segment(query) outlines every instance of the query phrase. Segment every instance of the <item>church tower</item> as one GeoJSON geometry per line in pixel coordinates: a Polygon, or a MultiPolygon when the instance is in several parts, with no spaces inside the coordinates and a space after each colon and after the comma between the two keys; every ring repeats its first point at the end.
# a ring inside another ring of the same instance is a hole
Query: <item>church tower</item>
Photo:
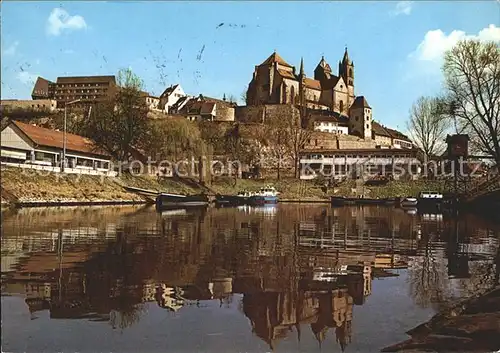
{"type": "Polygon", "coordinates": [[[330,79],[332,72],[330,65],[325,61],[324,56],[322,56],[321,60],[318,64],[314,71],[314,79],[319,81],[323,84],[327,82],[330,79]]]}
{"type": "Polygon", "coordinates": [[[305,113],[306,103],[306,91],[305,93],[306,87],[305,83],[306,75],[305,77],[303,58],[301,58],[300,68],[299,77],[298,75],[299,87],[299,102],[301,114],[305,113]]]}
{"type": "Polygon", "coordinates": [[[342,62],[339,62],[339,76],[341,76],[346,84],[348,88],[349,98],[349,103],[353,102],[355,97],[354,92],[354,63],[350,60],[346,46],[342,62]]]}
{"type": "Polygon", "coordinates": [[[372,110],[364,96],[358,96],[353,103],[350,108],[349,115],[349,121],[350,133],[357,135],[366,140],[372,139],[372,110]]]}

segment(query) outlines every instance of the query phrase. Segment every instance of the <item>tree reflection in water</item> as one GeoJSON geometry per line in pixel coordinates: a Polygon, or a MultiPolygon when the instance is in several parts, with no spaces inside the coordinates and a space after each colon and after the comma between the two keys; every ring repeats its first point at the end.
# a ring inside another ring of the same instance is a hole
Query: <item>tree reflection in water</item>
{"type": "Polygon", "coordinates": [[[243,297],[236,307],[248,319],[255,335],[272,347],[294,331],[299,341],[305,326],[321,345],[331,331],[343,351],[353,338],[352,323],[354,306],[363,304],[370,294],[373,277],[390,275],[393,268],[407,270],[410,294],[419,306],[439,309],[462,297],[498,282],[498,245],[499,229],[468,215],[458,219],[445,216],[430,220],[420,216],[410,216],[399,210],[381,207],[331,209],[324,206],[282,205],[274,212],[261,212],[257,209],[213,209],[163,216],[151,211],[113,212],[86,210],[81,221],[74,209],[67,215],[30,212],[26,218],[18,214],[4,220],[4,234],[1,239],[2,259],[12,259],[12,268],[3,281],[6,292],[23,293],[31,313],[49,309],[52,318],[84,318],[95,321],[108,321],[112,328],[121,330],[133,328],[146,313],[146,302],[170,311],[182,311],[186,305],[203,306],[213,299],[222,309],[231,307],[235,293],[243,297]],[[62,256],[58,257],[57,237],[64,237],[62,256]]]}

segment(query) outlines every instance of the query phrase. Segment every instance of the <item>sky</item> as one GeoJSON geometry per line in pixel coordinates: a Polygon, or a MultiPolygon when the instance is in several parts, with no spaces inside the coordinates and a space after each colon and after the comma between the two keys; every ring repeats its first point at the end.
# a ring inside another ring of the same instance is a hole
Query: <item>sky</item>
{"type": "Polygon", "coordinates": [[[438,94],[442,89],[441,65],[443,53],[462,38],[500,41],[500,0],[482,1],[353,1],[331,2],[298,1],[290,2],[252,1],[189,2],[107,1],[26,2],[16,1],[2,2],[1,85],[1,99],[29,99],[37,75],[53,81],[59,76],[110,75],[122,68],[129,68],[144,80],[144,89],[156,95],[172,84],[180,83],[187,94],[220,97],[231,95],[239,99],[251,80],[254,69],[276,50],[284,60],[298,68],[303,57],[306,75],[312,78],[314,69],[323,55],[335,71],[346,47],[354,63],[355,77],[355,94],[364,96],[372,107],[374,119],[384,124],[404,131],[412,103],[420,96],[438,94]]]}

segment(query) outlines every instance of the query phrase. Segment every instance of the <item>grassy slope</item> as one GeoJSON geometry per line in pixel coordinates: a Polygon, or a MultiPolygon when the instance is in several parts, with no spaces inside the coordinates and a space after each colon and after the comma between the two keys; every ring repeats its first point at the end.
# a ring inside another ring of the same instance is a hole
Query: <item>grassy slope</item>
{"type": "MultiPolygon", "coordinates": [[[[143,200],[140,196],[125,190],[122,186],[130,186],[158,191],[186,194],[199,193],[201,190],[194,187],[190,187],[181,182],[170,179],[158,181],[155,177],[123,175],[116,178],[112,178],[84,175],[64,175],[53,173],[41,173],[30,170],[24,170],[17,168],[8,168],[2,167],[2,199],[7,195],[20,201],[87,201],[110,200],[143,200]]],[[[241,190],[257,191],[261,187],[267,184],[275,186],[279,192],[282,199],[297,200],[327,200],[330,195],[352,196],[351,189],[355,187],[354,181],[350,181],[337,188],[329,188],[326,194],[322,191],[320,187],[309,181],[302,181],[290,178],[279,180],[272,179],[256,180],[237,180],[226,178],[218,178],[209,186],[213,191],[223,194],[235,194],[241,190]]],[[[385,186],[373,187],[365,187],[365,194],[370,197],[390,197],[416,195],[422,190],[441,191],[441,184],[421,181],[394,181],[385,186]]]]}

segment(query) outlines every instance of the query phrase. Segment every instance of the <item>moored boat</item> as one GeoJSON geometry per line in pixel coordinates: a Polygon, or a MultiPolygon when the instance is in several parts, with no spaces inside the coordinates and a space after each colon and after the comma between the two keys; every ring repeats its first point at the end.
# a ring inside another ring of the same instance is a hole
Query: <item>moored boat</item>
{"type": "Polygon", "coordinates": [[[443,194],[436,192],[421,192],[418,197],[418,205],[419,209],[434,209],[438,210],[443,202],[443,194]]]}
{"type": "Polygon", "coordinates": [[[413,197],[405,197],[400,200],[400,207],[407,208],[413,208],[417,206],[418,204],[418,199],[413,197]]]}
{"type": "Polygon", "coordinates": [[[220,195],[220,194],[215,196],[215,203],[221,206],[227,205],[228,206],[235,206],[248,204],[250,199],[253,194],[249,192],[245,191],[241,191],[236,195],[220,195]]]}
{"type": "Polygon", "coordinates": [[[278,196],[279,192],[273,187],[271,186],[267,186],[262,188],[257,193],[249,197],[249,201],[248,199],[249,204],[258,204],[256,205],[265,204],[270,204],[277,203],[278,201],[278,196]]]}
{"type": "Polygon", "coordinates": [[[174,206],[179,207],[191,207],[204,206],[208,205],[209,200],[207,194],[187,195],[174,194],[164,193],[160,193],[156,199],[156,205],[157,209],[161,209],[170,208],[174,206]]]}

